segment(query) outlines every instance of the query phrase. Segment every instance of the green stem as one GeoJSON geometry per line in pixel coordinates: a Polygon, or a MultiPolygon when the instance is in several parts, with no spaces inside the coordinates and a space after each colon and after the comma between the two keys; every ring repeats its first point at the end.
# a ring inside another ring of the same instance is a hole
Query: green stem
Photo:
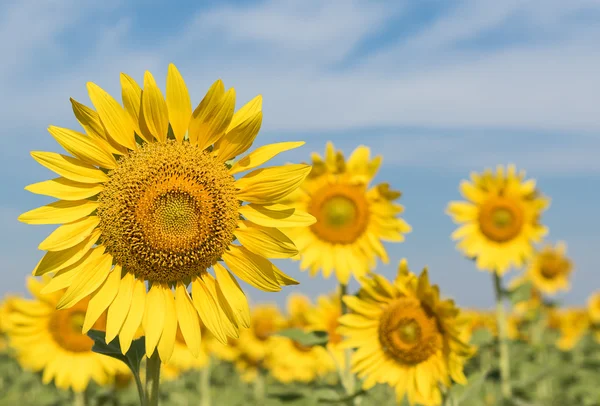
{"type": "Polygon", "coordinates": [[[206,366],[200,370],[200,406],[211,406],[210,380],[211,374],[212,361],[212,357],[209,357],[208,362],[206,366]]]}
{"type": "Polygon", "coordinates": [[[265,377],[263,371],[259,370],[255,379],[253,388],[253,392],[255,404],[260,406],[264,405],[265,397],[265,377]]]}
{"type": "Polygon", "coordinates": [[[81,391],[83,392],[74,392],[73,402],[74,406],[87,406],[86,391],[81,391]]]}
{"type": "Polygon", "coordinates": [[[156,349],[153,354],[150,358],[147,358],[146,369],[145,398],[144,406],[157,406],[159,398],[159,384],[160,374],[161,360],[156,349]]]}
{"type": "MultiPolygon", "coordinates": [[[[355,391],[355,379],[353,374],[351,370],[351,363],[352,349],[346,348],[344,351],[344,367],[342,371],[340,376],[342,383],[347,395],[352,395],[355,391]]],[[[343,298],[347,293],[347,285],[340,283],[340,295],[341,311],[342,315],[349,313],[346,305],[343,300],[343,298]]],[[[349,405],[358,405],[358,398],[354,398],[349,401],[349,405]]]]}
{"type": "Polygon", "coordinates": [[[140,378],[139,373],[133,373],[134,378],[140,401],[140,404],[143,406],[146,404],[145,401],[144,385],[142,383],[140,378]]]}
{"type": "Polygon", "coordinates": [[[500,359],[501,391],[503,403],[507,405],[512,396],[512,391],[510,379],[510,359],[508,339],[507,324],[504,302],[504,293],[500,276],[495,272],[493,273],[496,301],[496,314],[498,331],[498,335],[500,359]]]}

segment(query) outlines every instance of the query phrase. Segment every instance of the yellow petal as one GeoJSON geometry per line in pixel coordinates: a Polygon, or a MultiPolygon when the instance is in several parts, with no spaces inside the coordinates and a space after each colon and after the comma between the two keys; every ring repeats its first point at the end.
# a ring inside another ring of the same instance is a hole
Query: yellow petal
{"type": "Polygon", "coordinates": [[[122,97],[123,105],[133,124],[134,130],[143,140],[149,143],[153,141],[153,138],[146,125],[140,117],[142,98],[142,90],[133,78],[121,72],[120,80],[122,91],[122,97]]]}
{"type": "Polygon", "coordinates": [[[219,79],[211,86],[202,100],[193,112],[188,129],[189,140],[192,145],[197,144],[199,140],[199,136],[206,122],[209,118],[212,111],[215,110],[225,93],[223,82],[219,79]]]}
{"type": "Polygon", "coordinates": [[[145,321],[146,345],[146,353],[147,357],[151,357],[161,336],[165,322],[165,313],[166,313],[164,296],[161,288],[158,284],[152,286],[147,294],[145,311],[144,316],[145,321]]]}
{"type": "Polygon", "coordinates": [[[298,281],[292,278],[284,273],[278,268],[273,264],[272,265],[272,270],[276,278],[276,279],[280,285],[285,286],[298,285],[299,283],[298,281]]]}
{"type": "Polygon", "coordinates": [[[245,157],[234,163],[228,172],[232,175],[257,167],[268,161],[280,153],[289,150],[297,148],[305,144],[305,142],[284,142],[280,143],[270,144],[257,148],[245,157]]]}
{"type": "Polygon", "coordinates": [[[60,251],[53,251],[47,252],[37,265],[33,272],[33,275],[40,276],[49,272],[56,272],[73,264],[80,260],[91,248],[98,240],[101,234],[100,230],[95,229],[90,236],[80,243],[68,249],[60,251]]]}
{"type": "Polygon", "coordinates": [[[101,183],[109,180],[108,176],[102,171],[90,165],[85,163],[78,159],[56,153],[39,151],[35,151],[30,154],[35,160],[43,166],[51,170],[59,175],[71,180],[84,183],[101,183]]]}
{"type": "Polygon", "coordinates": [[[105,312],[109,306],[114,300],[118,293],[121,279],[121,267],[117,265],[109,274],[106,280],[102,284],[91,296],[85,316],[82,332],[85,334],[89,331],[99,318],[101,314],[105,312]]]}
{"type": "Polygon", "coordinates": [[[236,126],[225,134],[215,145],[216,156],[218,160],[224,162],[237,156],[243,153],[249,149],[254,141],[260,129],[262,122],[262,112],[259,111],[252,117],[236,126]]]}
{"type": "Polygon", "coordinates": [[[139,279],[135,279],[134,284],[130,308],[119,334],[119,340],[122,353],[125,354],[129,349],[132,341],[141,324],[145,310],[146,294],[146,287],[143,281],[139,279]]]}
{"type": "Polygon", "coordinates": [[[250,327],[250,312],[247,298],[234,277],[223,266],[218,263],[213,265],[218,283],[239,324],[246,328],[250,327]]]}
{"type": "Polygon", "coordinates": [[[165,317],[164,318],[164,326],[157,347],[161,361],[167,364],[171,358],[175,344],[177,329],[177,317],[173,293],[168,285],[160,286],[164,300],[165,317]]]}
{"type": "Polygon", "coordinates": [[[62,200],[80,200],[89,198],[101,192],[104,188],[103,184],[84,183],[76,182],[63,177],[59,177],[54,179],[43,181],[26,186],[25,189],[32,193],[49,196],[62,200]]]}
{"type": "Polygon", "coordinates": [[[160,142],[166,142],[169,124],[168,112],[166,102],[151,73],[146,71],[144,75],[144,89],[142,95],[142,100],[141,111],[147,127],[151,134],[160,142]]]}
{"type": "Polygon", "coordinates": [[[57,271],[43,288],[41,293],[47,294],[68,288],[73,282],[75,278],[80,272],[83,269],[91,266],[98,261],[104,252],[100,249],[89,249],[78,261],[57,271]]]}
{"type": "Polygon", "coordinates": [[[77,201],[59,201],[34,209],[22,214],[18,217],[19,221],[29,224],[60,224],[72,222],[78,220],[91,214],[99,206],[98,202],[87,200],[81,200],[77,201]]]}
{"type": "Polygon", "coordinates": [[[235,93],[234,89],[230,89],[220,95],[219,93],[223,92],[222,86],[222,82],[217,81],[211,88],[205,97],[193,112],[188,129],[188,133],[191,143],[197,143],[199,148],[203,149],[215,143],[219,138],[223,136],[231,120],[235,106],[235,93]]]}
{"type": "Polygon", "coordinates": [[[71,247],[79,243],[89,236],[98,225],[101,219],[97,216],[89,216],[61,226],[55,230],[44,240],[39,245],[37,249],[49,251],[60,251],[71,247]]]}
{"type": "Polygon", "coordinates": [[[98,113],[102,123],[111,137],[121,145],[133,151],[136,147],[134,132],[134,127],[126,112],[114,98],[94,83],[88,82],[87,86],[89,95],[92,102],[98,113]]]}
{"type": "Polygon", "coordinates": [[[227,336],[235,338],[239,337],[238,328],[236,318],[229,304],[225,298],[216,280],[208,272],[202,276],[202,279],[212,296],[216,302],[219,315],[221,319],[221,324],[227,336]]]}
{"type": "Polygon", "coordinates": [[[242,220],[238,222],[238,227],[234,233],[235,237],[239,240],[242,245],[251,251],[267,258],[291,258],[299,253],[292,241],[287,236],[277,229],[257,226],[250,222],[242,220]]]}
{"type": "Polygon", "coordinates": [[[113,169],[117,166],[117,162],[112,153],[102,148],[91,138],[85,135],[69,129],[51,126],[47,128],[50,133],[63,148],[74,156],[91,165],[97,166],[108,169],[113,169]]]}
{"type": "Polygon", "coordinates": [[[178,282],[176,289],[176,295],[175,300],[177,316],[180,330],[189,350],[195,357],[199,356],[201,349],[201,338],[200,321],[198,313],[192,302],[186,287],[182,282],[178,282]]]}
{"type": "MultiPolygon", "coordinates": [[[[108,254],[104,254],[100,259],[89,266],[82,269],[67,290],[60,299],[57,305],[57,309],[70,308],[81,300],[89,295],[97,289],[107,278],[112,266],[112,256],[108,254]]],[[[102,246],[94,249],[105,250],[102,246]]]]}
{"type": "Polygon", "coordinates": [[[247,283],[255,287],[264,291],[274,292],[282,290],[273,271],[271,262],[263,257],[252,253],[243,247],[230,245],[229,250],[222,255],[223,260],[234,274],[247,283]]]}
{"type": "Polygon", "coordinates": [[[284,197],[299,187],[311,170],[311,166],[303,164],[291,164],[289,165],[257,169],[251,172],[242,178],[237,180],[235,184],[239,191],[237,196],[239,200],[245,200],[251,203],[268,204],[280,199],[284,197]]]}
{"type": "Polygon", "coordinates": [[[116,142],[108,136],[97,112],[71,98],[72,108],[77,119],[84,129],[87,134],[96,141],[104,141],[105,143],[100,143],[102,147],[103,145],[107,146],[109,151],[114,154],[121,155],[127,153],[127,149],[116,142]]]}
{"type": "Polygon", "coordinates": [[[168,118],[172,128],[175,137],[178,142],[182,142],[187,131],[192,114],[191,100],[185,83],[180,73],[177,69],[174,64],[170,64],[168,70],[166,88],[166,102],[168,110],[168,118]]]}
{"type": "Polygon", "coordinates": [[[122,277],[117,295],[109,307],[107,315],[106,338],[106,343],[110,343],[117,335],[121,329],[122,326],[131,306],[134,283],[134,277],[132,273],[126,272],[122,277]]]}
{"type": "Polygon", "coordinates": [[[223,344],[227,344],[227,337],[224,329],[222,325],[217,302],[204,282],[201,278],[197,277],[192,280],[192,295],[193,303],[197,310],[201,320],[208,330],[223,344]]]}
{"type": "Polygon", "coordinates": [[[292,207],[280,204],[265,205],[251,204],[241,206],[238,210],[245,218],[256,224],[267,227],[276,227],[280,228],[291,227],[305,227],[313,224],[317,221],[313,216],[305,212],[300,211],[292,207]]]}

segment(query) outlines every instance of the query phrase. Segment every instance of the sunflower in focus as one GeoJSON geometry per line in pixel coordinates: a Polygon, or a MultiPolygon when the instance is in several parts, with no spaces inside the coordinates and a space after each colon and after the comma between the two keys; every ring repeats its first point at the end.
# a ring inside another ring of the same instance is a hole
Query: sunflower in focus
{"type": "Polygon", "coordinates": [[[352,371],[364,379],[363,388],[368,389],[379,383],[386,383],[395,388],[396,396],[399,401],[406,395],[411,404],[418,403],[428,406],[442,404],[440,385],[450,386],[452,380],[461,384],[467,383],[463,371],[464,363],[473,353],[473,348],[466,343],[459,317],[459,310],[451,300],[440,300],[438,287],[430,284],[427,269],[418,277],[409,271],[403,259],[396,279],[391,283],[380,275],[373,274],[361,279],[361,288],[357,296],[344,296],[343,301],[354,313],[343,315],[340,319],[339,333],[347,337],[343,343],[345,347],[358,348],[352,357],[352,371]]]}
{"type": "Polygon", "coordinates": [[[512,266],[519,268],[533,255],[533,243],[538,243],[547,233],[547,228],[539,222],[541,214],[549,205],[549,199],[540,194],[533,179],[525,181],[525,171],[517,173],[514,165],[509,165],[505,168],[499,165],[495,173],[488,169],[481,173],[471,173],[471,182],[463,181],[460,186],[461,193],[468,201],[452,202],[448,205],[447,212],[460,227],[452,235],[452,239],[459,240],[457,247],[469,258],[475,258],[478,269],[496,272],[501,276],[512,266]]]}
{"type": "Polygon", "coordinates": [[[150,72],[145,72],[143,89],[129,76],[121,74],[123,107],[96,84],[88,82],[87,89],[95,110],[71,99],[75,116],[87,134],[50,125],[49,132],[71,156],[48,152],[32,152],[33,158],[60,177],[27,186],[27,190],[60,200],[22,214],[19,221],[31,224],[62,224],[38,246],[46,253],[34,270],[34,275],[55,273],[52,289],[68,288],[57,304],[59,309],[68,309],[86,297],[92,298],[82,327],[85,333],[107,308],[107,342],[119,335],[123,353],[127,350],[139,325],[144,324],[147,356],[151,356],[157,347],[162,362],[169,361],[176,341],[178,325],[185,342],[195,357],[201,353],[200,320],[217,339],[225,343],[228,337],[237,337],[239,328],[249,326],[249,311],[245,296],[233,275],[261,290],[273,292],[297,282],[284,274],[268,258],[294,257],[298,252],[293,242],[278,229],[310,225],[316,220],[310,215],[277,202],[296,189],[312,169],[309,165],[293,164],[255,169],[279,153],[301,146],[303,142],[286,142],[260,147],[232,164],[232,159],[245,153],[252,145],[262,123],[262,97],[258,96],[235,112],[235,92],[233,88],[226,91],[221,80],[215,82],[193,111],[185,82],[173,64],[168,69],[165,99],[150,72]],[[249,170],[253,170],[237,180],[234,176],[249,170]]]}
{"type": "Polygon", "coordinates": [[[313,331],[326,331],[328,334],[328,342],[326,347],[337,364],[341,368],[345,368],[345,363],[344,350],[341,345],[343,338],[338,332],[339,325],[339,318],[342,314],[341,305],[338,293],[330,295],[323,295],[317,298],[316,306],[310,309],[306,316],[307,320],[307,329],[313,331]]]}
{"type": "Polygon", "coordinates": [[[548,294],[554,294],[560,290],[569,290],[569,278],[572,272],[573,267],[570,259],[566,257],[566,244],[562,242],[558,242],[555,247],[548,245],[535,255],[528,267],[526,272],[529,280],[531,280],[534,286],[542,292],[548,294]]]}
{"type": "MultiPolygon", "coordinates": [[[[317,377],[334,370],[335,366],[332,359],[325,348],[320,346],[305,346],[289,338],[281,336],[274,336],[271,353],[267,361],[267,366],[272,376],[279,381],[284,383],[297,382],[313,382],[317,377]]],[[[307,330],[307,315],[310,311],[311,305],[310,300],[304,295],[297,294],[289,296],[287,305],[288,315],[288,321],[285,327],[307,330]]]]}
{"type": "Polygon", "coordinates": [[[313,215],[318,221],[309,227],[290,228],[285,230],[295,243],[300,252],[300,269],[309,271],[312,277],[321,269],[324,277],[328,278],[334,271],[340,283],[347,284],[352,273],[357,278],[376,266],[377,256],[386,264],[389,258],[381,241],[402,242],[405,234],[411,231],[411,227],[398,216],[405,209],[394,201],[402,194],[389,189],[389,184],[370,185],[381,163],[381,156],[370,160],[370,149],[359,145],[346,161],[341,151],[336,151],[332,143],[327,143],[324,160],[317,153],[313,153],[312,160],[313,169],[300,188],[286,198],[284,202],[313,215]]]}
{"type": "MultiPolygon", "coordinates": [[[[9,339],[10,345],[15,351],[17,359],[23,368],[35,371],[43,371],[42,380],[45,385],[53,380],[57,387],[64,390],[71,389],[76,392],[83,392],[91,380],[103,385],[111,382],[116,372],[125,369],[124,364],[117,360],[107,356],[92,352],[93,340],[81,332],[89,300],[84,299],[68,309],[57,310],[56,305],[65,291],[54,291],[47,294],[46,289],[51,281],[49,277],[44,277],[41,281],[30,277],[26,283],[34,299],[15,298],[11,300],[9,339]]],[[[106,316],[102,313],[91,328],[103,331],[106,325],[106,316]]]]}

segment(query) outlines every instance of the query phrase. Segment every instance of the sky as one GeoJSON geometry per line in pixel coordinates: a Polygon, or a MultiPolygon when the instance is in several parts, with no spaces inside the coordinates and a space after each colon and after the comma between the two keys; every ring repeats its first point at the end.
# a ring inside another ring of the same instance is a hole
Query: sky
{"type": "MultiPolygon", "coordinates": [[[[600,0],[488,0],[356,1],[352,0],[182,1],[143,1],[9,0],[0,3],[0,86],[1,157],[0,254],[2,279],[0,294],[25,292],[24,281],[43,254],[36,247],[55,227],[19,224],[17,215],[51,201],[23,190],[26,185],[51,178],[51,173],[33,161],[29,154],[31,150],[62,151],[46,130],[50,124],[80,130],[70,107],[69,96],[90,106],[85,83],[92,80],[120,100],[119,73],[124,71],[141,83],[145,70],[152,72],[163,90],[168,64],[175,63],[185,79],[195,106],[216,78],[236,89],[238,107],[256,95],[263,94],[263,125],[255,145],[303,139],[307,144],[276,159],[276,163],[307,161],[312,150],[322,152],[328,140],[348,154],[359,145],[370,146],[373,154],[383,154],[383,165],[375,180],[401,190],[405,218],[414,229],[401,244],[386,244],[391,263],[379,265],[376,271],[393,278],[399,260],[405,256],[414,272],[428,266],[433,283],[464,307],[489,307],[493,302],[491,275],[476,270],[456,249],[449,237],[455,226],[444,211],[448,201],[461,199],[457,185],[473,171],[511,162],[524,170],[553,201],[541,219],[549,228],[548,242],[565,241],[575,266],[572,290],[557,297],[569,305],[583,305],[589,294],[600,288],[600,262],[596,256],[600,243],[600,47],[600,0]]],[[[246,285],[245,290],[253,303],[271,301],[284,304],[288,293],[302,292],[314,297],[334,290],[335,280],[310,279],[293,261],[276,261],[279,266],[302,283],[278,293],[264,293],[246,285]]]]}

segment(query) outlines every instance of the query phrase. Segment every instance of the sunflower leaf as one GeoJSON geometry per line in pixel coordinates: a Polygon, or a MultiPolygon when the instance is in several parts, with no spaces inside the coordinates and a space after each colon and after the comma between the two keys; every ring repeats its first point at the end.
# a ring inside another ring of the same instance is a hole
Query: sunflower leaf
{"type": "Polygon", "coordinates": [[[122,354],[120,347],[119,339],[117,336],[114,340],[107,344],[105,341],[105,331],[91,330],[87,334],[94,342],[92,351],[101,354],[117,359],[125,363],[131,370],[134,375],[139,376],[140,367],[141,361],[145,354],[145,342],[144,337],[133,341],[129,349],[126,354],[122,354]]]}
{"type": "Polygon", "coordinates": [[[532,285],[530,281],[522,283],[513,289],[507,291],[506,293],[508,297],[513,305],[518,303],[527,301],[531,299],[532,285]]]}
{"type": "Polygon", "coordinates": [[[326,331],[305,331],[301,329],[295,328],[291,328],[289,329],[285,329],[276,333],[275,335],[289,338],[293,340],[299,344],[307,347],[318,346],[324,346],[328,344],[329,339],[328,335],[326,331]]]}

